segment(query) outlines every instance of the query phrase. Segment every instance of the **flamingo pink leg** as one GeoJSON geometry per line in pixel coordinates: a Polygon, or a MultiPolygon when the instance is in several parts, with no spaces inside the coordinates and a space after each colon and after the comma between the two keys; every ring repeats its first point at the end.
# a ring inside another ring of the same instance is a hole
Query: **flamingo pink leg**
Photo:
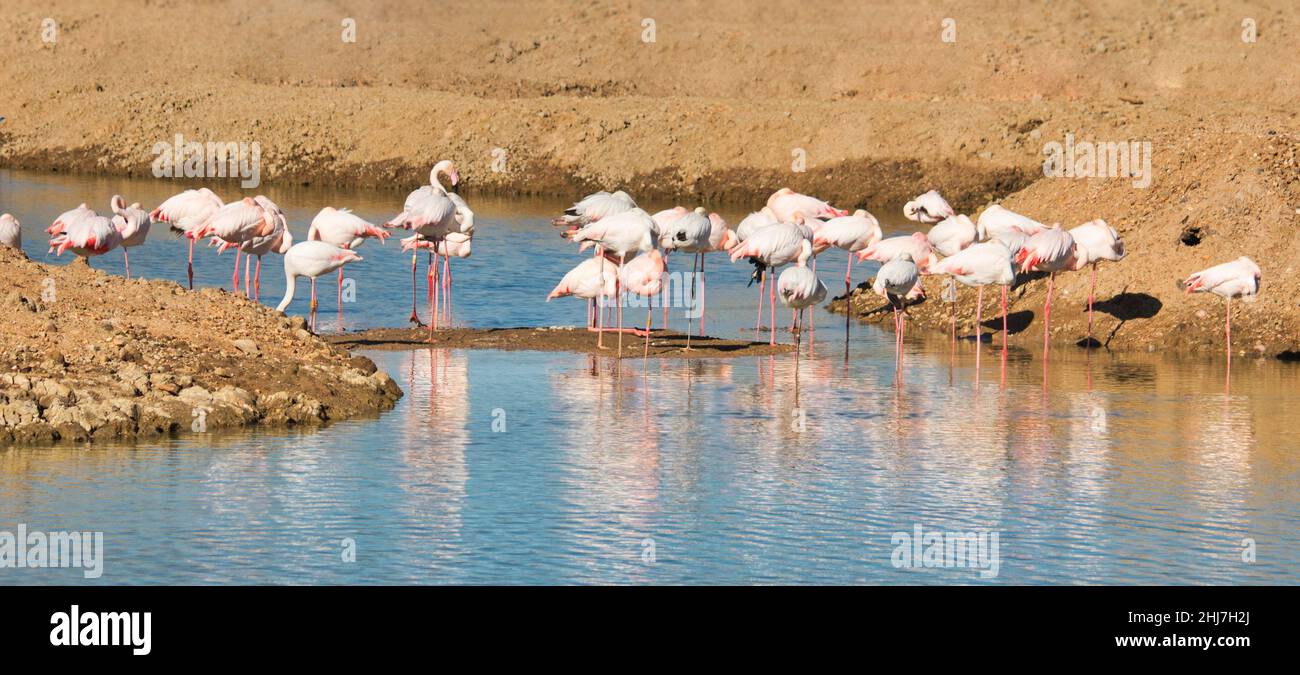
{"type": "Polygon", "coordinates": [[[1230,368],[1232,356],[1231,331],[1231,316],[1232,312],[1231,305],[1231,297],[1228,297],[1226,304],[1225,329],[1226,347],[1227,360],[1230,368]]]}
{"type": "Polygon", "coordinates": [[[316,312],[318,306],[316,292],[316,278],[313,276],[311,284],[310,318],[310,326],[312,331],[316,332],[316,312]]]}
{"type": "Polygon", "coordinates": [[[1007,347],[1007,295],[1008,291],[1007,286],[1003,285],[1001,294],[1002,300],[1003,345],[1001,367],[1001,384],[1005,387],[1006,373],[1007,347]]]}
{"type": "Polygon", "coordinates": [[[251,287],[250,283],[251,271],[251,262],[250,264],[251,254],[245,256],[244,269],[244,290],[246,298],[251,298],[251,287]]]}
{"type": "Polygon", "coordinates": [[[232,278],[232,293],[237,293],[239,289],[238,283],[239,263],[239,258],[240,252],[238,248],[236,248],[234,271],[232,278]]]}
{"type": "Polygon", "coordinates": [[[413,250],[411,262],[412,294],[412,310],[409,321],[417,326],[421,326],[424,324],[419,320],[416,308],[417,296],[417,292],[418,252],[413,250]]]}
{"type": "Polygon", "coordinates": [[[775,292],[776,280],[774,277],[768,285],[769,299],[770,338],[770,345],[775,346],[775,292]]]}
{"type": "Polygon", "coordinates": [[[699,324],[699,336],[704,337],[705,311],[705,293],[706,289],[705,284],[705,270],[704,266],[705,256],[702,252],[700,255],[700,300],[701,320],[699,324]]]}
{"type": "Polygon", "coordinates": [[[260,269],[261,257],[259,254],[254,277],[254,300],[260,302],[260,269]]]}
{"type": "Polygon", "coordinates": [[[341,296],[343,277],[342,268],[339,268],[337,276],[337,310],[339,314],[341,314],[342,308],[342,300],[341,296]]]}
{"type": "Polygon", "coordinates": [[[1044,314],[1044,334],[1043,338],[1044,348],[1045,359],[1049,348],[1051,309],[1055,273],[1050,273],[1049,278],[1044,314]]]}

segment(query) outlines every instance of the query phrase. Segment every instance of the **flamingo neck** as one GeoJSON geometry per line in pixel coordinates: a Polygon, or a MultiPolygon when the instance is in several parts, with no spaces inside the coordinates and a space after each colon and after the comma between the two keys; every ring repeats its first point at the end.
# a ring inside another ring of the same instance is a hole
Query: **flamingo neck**
{"type": "Polygon", "coordinates": [[[285,296],[279,305],[277,306],[276,311],[283,312],[287,306],[291,303],[295,294],[296,286],[296,276],[286,264],[286,283],[285,296]]]}

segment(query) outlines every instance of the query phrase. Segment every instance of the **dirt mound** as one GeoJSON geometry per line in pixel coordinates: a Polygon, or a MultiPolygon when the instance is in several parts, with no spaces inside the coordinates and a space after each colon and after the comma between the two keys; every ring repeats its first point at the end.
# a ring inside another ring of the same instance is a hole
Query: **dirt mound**
{"type": "Polygon", "coordinates": [[[390,377],[363,357],[354,357],[306,332],[302,318],[290,318],[238,296],[210,288],[192,293],[169,281],[118,278],[83,264],[48,266],[28,260],[19,252],[0,246],[0,304],[7,318],[0,325],[0,443],[80,441],[193,433],[254,424],[314,425],[389,408],[403,393],[390,377]]]}
{"type": "MultiPolygon", "coordinates": [[[[545,328],[511,328],[489,329],[456,328],[435,331],[430,342],[429,330],[416,328],[384,328],[324,337],[328,342],[351,349],[403,350],[436,347],[450,348],[579,352],[616,356],[617,335],[604,335],[604,349],[597,347],[597,333],[574,327],[549,327],[545,328]]],[[[637,358],[646,355],[656,358],[707,358],[772,355],[792,351],[795,345],[722,339],[708,336],[692,336],[688,351],[686,336],[678,331],[652,330],[647,352],[644,337],[628,334],[623,336],[623,358],[637,358]]]]}

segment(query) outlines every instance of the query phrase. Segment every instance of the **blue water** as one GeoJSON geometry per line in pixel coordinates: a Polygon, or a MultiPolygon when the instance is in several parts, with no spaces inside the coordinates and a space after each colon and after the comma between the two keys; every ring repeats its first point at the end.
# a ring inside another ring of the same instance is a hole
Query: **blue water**
{"type": "MultiPolygon", "coordinates": [[[[722,360],[623,361],[568,353],[430,350],[366,353],[407,392],[393,411],[308,432],[196,433],[148,444],[0,450],[0,532],[16,529],[104,531],[104,575],[90,582],[74,569],[0,569],[0,583],[521,583],[880,583],[884,584],[1293,583],[1298,582],[1297,429],[1299,369],[1273,361],[1236,363],[1228,394],[1220,361],[1056,351],[1045,374],[1039,355],[1012,350],[1002,387],[999,352],[984,345],[978,371],[973,342],[951,350],[942,336],[910,335],[903,374],[896,375],[891,334],[817,311],[818,331],[809,354],[722,360]],[[970,568],[899,568],[893,564],[895,534],[925,531],[998,533],[999,574],[987,580],[970,568]],[[1255,542],[1253,563],[1241,557],[1246,539],[1255,542]],[[355,544],[355,562],[344,562],[345,539],[355,544]]],[[[540,302],[559,276],[579,259],[544,221],[557,202],[470,198],[480,215],[473,259],[456,262],[457,322],[474,326],[576,324],[586,312],[578,301],[540,302]]],[[[85,199],[106,203],[115,190],[148,204],[181,189],[174,183],[0,173],[0,210],[13,212],[26,224],[28,255],[45,259],[39,232],[53,216],[85,199]]],[[[409,258],[368,242],[364,262],[349,268],[359,300],[344,307],[343,326],[400,325],[409,309],[409,258]]],[[[754,289],[745,288],[748,268],[709,261],[710,334],[752,334],[754,289]]],[[[352,206],[364,217],[381,220],[399,207],[404,193],[268,189],[301,232],[320,205],[352,206]]],[[[183,246],[160,229],[133,257],[132,272],[183,281],[183,246]]],[[[230,284],[226,259],[204,250],[195,266],[202,284],[230,284]]],[[[833,289],[842,278],[844,258],[831,252],[822,261],[822,277],[833,289]]],[[[276,272],[263,277],[263,301],[274,305],[284,284],[276,272]]],[[[121,257],[109,253],[92,264],[120,273],[121,257]]],[[[336,329],[337,314],[322,310],[322,330],[336,329]]],[[[305,294],[289,312],[305,310],[305,294]]]]}

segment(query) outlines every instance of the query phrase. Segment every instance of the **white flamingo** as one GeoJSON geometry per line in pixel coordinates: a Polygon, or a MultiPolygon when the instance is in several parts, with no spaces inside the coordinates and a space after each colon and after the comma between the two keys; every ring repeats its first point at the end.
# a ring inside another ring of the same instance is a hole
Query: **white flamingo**
{"type": "Polygon", "coordinates": [[[904,204],[903,212],[905,217],[910,220],[929,224],[939,222],[945,219],[956,215],[955,211],[947,201],[935,190],[931,190],[904,204]]]}
{"type": "Polygon", "coordinates": [[[888,300],[894,312],[896,348],[896,367],[901,368],[903,342],[905,326],[905,311],[904,300],[920,282],[920,271],[911,254],[904,252],[897,257],[887,262],[878,270],[872,288],[874,292],[888,300]]]}
{"type": "Polygon", "coordinates": [[[883,234],[877,219],[865,210],[859,208],[852,215],[832,218],[816,227],[812,241],[815,253],[819,254],[832,246],[849,252],[845,278],[846,298],[851,289],[851,272],[853,259],[855,254],[881,241],[883,234]]]}
{"type": "MultiPolygon", "coordinates": [[[[385,228],[400,228],[409,230],[426,239],[437,242],[456,229],[456,203],[450,198],[448,189],[442,185],[440,176],[446,176],[452,188],[459,183],[459,174],[452,160],[442,160],[435,164],[430,173],[430,185],[423,186],[411,192],[405,200],[403,211],[385,224],[385,228]]],[[[417,254],[413,249],[411,263],[412,295],[412,311],[408,321],[418,326],[425,325],[420,321],[416,308],[416,296],[417,254]]],[[[432,274],[429,276],[429,289],[431,318],[429,323],[431,334],[437,324],[437,298],[434,294],[432,274]]],[[[431,253],[430,270],[437,264],[437,253],[431,253]]]]}
{"type": "Polygon", "coordinates": [[[1047,294],[1044,307],[1044,356],[1046,357],[1049,345],[1051,307],[1055,276],[1058,272],[1072,269],[1075,261],[1075,244],[1069,232],[1061,229],[1061,225],[1057,224],[1030,237],[1021,250],[1016,255],[1014,262],[1020,266],[1021,271],[1039,271],[1048,273],[1047,294]]]}
{"type": "MultiPolygon", "coordinates": [[[[754,277],[761,277],[766,270],[774,270],[779,267],[793,262],[802,266],[814,257],[813,247],[807,236],[806,227],[794,223],[782,222],[759,229],[746,239],[731,249],[730,256],[732,263],[743,257],[749,258],[756,266],[754,277]]],[[[769,284],[770,344],[775,346],[775,312],[776,280],[769,284]]]]}
{"type": "MultiPolygon", "coordinates": [[[[341,248],[355,249],[362,245],[367,238],[376,238],[383,244],[391,233],[355,215],[348,209],[338,209],[326,206],[316,215],[309,227],[307,240],[323,241],[341,248]]],[[[338,271],[337,296],[337,308],[341,312],[343,277],[341,267],[338,271]]]]}
{"type": "Polygon", "coordinates": [[[149,214],[143,210],[138,202],[127,205],[124,198],[119,195],[114,195],[110,201],[110,206],[114,213],[112,220],[113,224],[121,234],[126,278],[130,280],[129,256],[128,249],[145,243],[150,229],[151,221],[149,214]]]}
{"type": "Polygon", "coordinates": [[[1226,351],[1229,364],[1231,363],[1231,300],[1235,297],[1252,298],[1257,295],[1261,287],[1262,274],[1260,268],[1250,258],[1243,256],[1233,261],[1214,266],[1191,275],[1181,283],[1187,294],[1195,292],[1209,292],[1224,298],[1226,303],[1225,328],[1226,351]]]}
{"type": "MultiPolygon", "coordinates": [[[[223,201],[214,193],[206,187],[184,191],[167,199],[150,213],[151,221],[168,223],[172,229],[185,234],[202,226],[208,218],[224,205],[223,201]]],[[[190,238],[187,266],[188,288],[193,289],[193,247],[195,239],[190,238]]]]}
{"type": "Polygon", "coordinates": [[[1076,271],[1085,266],[1090,266],[1090,288],[1088,298],[1088,341],[1092,343],[1093,329],[1094,301],[1097,265],[1102,261],[1118,262],[1126,256],[1125,247],[1116,230],[1100,218],[1083,224],[1069,230],[1076,247],[1076,271]]]}
{"type": "Polygon", "coordinates": [[[5,246],[21,250],[21,224],[14,216],[8,213],[4,213],[0,218],[0,246],[5,246]]]}
{"type": "Polygon", "coordinates": [[[286,277],[286,287],[285,296],[276,309],[283,312],[293,299],[296,289],[296,278],[300,276],[311,278],[310,324],[312,331],[316,329],[316,312],[318,305],[316,297],[316,281],[319,277],[339,269],[345,264],[361,261],[362,257],[352,250],[338,247],[321,241],[305,241],[291,246],[284,255],[284,265],[286,277]]]}

